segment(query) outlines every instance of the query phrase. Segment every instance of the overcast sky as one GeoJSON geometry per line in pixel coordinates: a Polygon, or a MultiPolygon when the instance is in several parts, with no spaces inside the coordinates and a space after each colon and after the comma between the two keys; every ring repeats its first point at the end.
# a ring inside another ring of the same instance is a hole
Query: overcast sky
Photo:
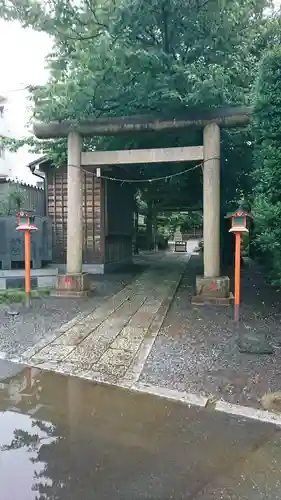
{"type": "Polygon", "coordinates": [[[47,73],[45,69],[45,64],[44,59],[46,55],[51,48],[51,43],[49,37],[42,33],[37,33],[30,29],[23,29],[17,22],[8,23],[0,20],[0,36],[1,58],[0,90],[13,90],[30,83],[43,83],[46,79],[47,73]]]}
{"type": "Polygon", "coordinates": [[[44,84],[48,76],[45,66],[45,57],[51,49],[51,42],[49,38],[46,34],[36,32],[31,29],[23,29],[17,22],[8,23],[0,20],[0,41],[1,53],[0,92],[10,97],[9,122],[14,122],[12,127],[16,136],[20,136],[25,135],[24,127],[27,117],[27,102],[25,98],[25,93],[20,90],[25,86],[29,84],[44,84]]]}

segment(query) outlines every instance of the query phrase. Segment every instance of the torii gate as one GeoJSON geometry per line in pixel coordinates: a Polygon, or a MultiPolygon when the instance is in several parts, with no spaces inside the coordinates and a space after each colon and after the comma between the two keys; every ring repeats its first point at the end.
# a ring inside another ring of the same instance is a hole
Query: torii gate
{"type": "Polygon", "coordinates": [[[36,138],[45,139],[68,137],[68,181],[67,248],[67,275],[77,278],[77,292],[82,283],[82,237],[83,224],[82,207],[81,167],[91,167],[96,168],[101,166],[168,162],[204,161],[203,176],[203,221],[204,243],[204,274],[205,282],[200,281],[199,286],[204,288],[204,284],[214,280],[220,282],[220,217],[220,127],[232,127],[243,126],[249,123],[252,113],[251,108],[241,107],[230,108],[213,108],[202,112],[187,111],[181,115],[165,117],[145,116],[94,119],[82,122],[77,125],[67,121],[48,123],[34,123],[34,131],[36,138]],[[176,129],[191,128],[203,129],[203,146],[198,146],[156,149],[83,152],[83,136],[99,136],[114,135],[131,132],[172,130],[176,129]]]}

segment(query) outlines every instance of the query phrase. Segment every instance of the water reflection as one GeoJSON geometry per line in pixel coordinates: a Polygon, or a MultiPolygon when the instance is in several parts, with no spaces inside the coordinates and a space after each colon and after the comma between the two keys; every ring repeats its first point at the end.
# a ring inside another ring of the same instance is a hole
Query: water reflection
{"type": "MultiPolygon", "coordinates": [[[[136,418],[138,411],[134,403],[129,409],[125,397],[116,397],[115,389],[108,389],[75,379],[42,372],[37,369],[24,368],[21,372],[1,383],[0,396],[0,407],[2,411],[0,429],[1,462],[0,473],[0,498],[11,498],[15,500],[44,500],[79,499],[83,491],[83,498],[92,498],[93,485],[101,489],[104,496],[97,498],[111,498],[112,486],[106,486],[106,478],[102,475],[107,468],[109,459],[118,464],[119,460],[118,442],[127,448],[137,448],[149,450],[149,439],[138,435],[128,424],[128,417],[131,422],[137,422],[136,418]],[[126,410],[126,418],[122,419],[126,410]]],[[[119,475],[117,466],[115,471],[111,469],[111,480],[117,480],[119,475]]],[[[125,474],[130,470],[129,463],[125,474]]],[[[155,410],[153,419],[158,415],[155,410]]]]}
{"type": "Polygon", "coordinates": [[[55,498],[51,492],[54,485],[46,451],[57,444],[61,437],[57,435],[56,426],[41,419],[44,405],[40,403],[42,388],[42,374],[39,370],[24,368],[17,376],[7,379],[1,383],[0,396],[0,401],[2,412],[0,419],[0,447],[1,451],[0,486],[0,498],[27,499],[48,499],[55,498]]]}
{"type": "Polygon", "coordinates": [[[273,429],[253,422],[239,422],[222,415],[214,417],[205,411],[189,410],[186,406],[169,403],[150,396],[136,395],[126,391],[95,385],[90,382],[43,372],[36,369],[24,368],[19,373],[2,380],[0,387],[0,444],[1,448],[0,469],[0,498],[15,500],[89,500],[95,499],[122,500],[161,500],[186,498],[226,467],[232,467],[260,440],[272,435],[273,429]]]}

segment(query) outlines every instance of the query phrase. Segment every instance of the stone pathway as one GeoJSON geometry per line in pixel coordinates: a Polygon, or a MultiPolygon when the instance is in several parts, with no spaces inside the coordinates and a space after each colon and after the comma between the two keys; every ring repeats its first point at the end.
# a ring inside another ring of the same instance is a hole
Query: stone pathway
{"type": "Polygon", "coordinates": [[[30,365],[59,372],[93,379],[99,382],[122,385],[124,387],[130,387],[138,380],[145,362],[166,315],[184,272],[189,255],[164,254],[156,257],[156,261],[153,266],[120,292],[108,299],[86,316],[81,314],[55,332],[49,341],[40,342],[14,361],[23,362],[30,365]]]}
{"type": "Polygon", "coordinates": [[[32,307],[27,309],[25,306],[19,303],[10,304],[0,303],[0,358],[6,358],[19,357],[29,349],[42,341],[47,342],[52,340],[54,332],[58,331],[59,328],[73,320],[77,321],[77,315],[81,318],[89,314],[98,306],[104,303],[104,301],[116,294],[133,281],[138,276],[148,268],[149,262],[139,262],[140,259],[135,259],[135,265],[122,272],[110,274],[106,276],[98,275],[100,276],[93,275],[94,285],[94,294],[86,298],[71,298],[39,297],[32,300],[32,307]]]}

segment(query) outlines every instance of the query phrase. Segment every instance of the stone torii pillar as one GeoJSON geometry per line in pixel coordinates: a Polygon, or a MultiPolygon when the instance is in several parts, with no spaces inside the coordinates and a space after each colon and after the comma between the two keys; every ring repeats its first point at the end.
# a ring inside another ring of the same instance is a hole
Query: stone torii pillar
{"type": "Polygon", "coordinates": [[[83,201],[82,190],[82,173],[81,166],[82,140],[81,135],[75,132],[70,132],[68,136],[68,154],[67,177],[67,189],[68,193],[67,204],[67,274],[78,274],[82,273],[82,259],[83,237],[83,228],[82,205],[83,201]]]}
{"type": "Polygon", "coordinates": [[[196,295],[192,301],[194,304],[207,303],[215,303],[225,305],[229,304],[230,300],[229,286],[230,288],[229,278],[220,276],[221,269],[220,268],[220,128],[218,124],[214,123],[208,123],[203,130],[204,161],[203,170],[203,226],[204,248],[204,277],[196,277],[196,295]]]}
{"type": "Polygon", "coordinates": [[[81,162],[82,146],[83,142],[82,137],[78,132],[69,132],[68,137],[67,186],[67,255],[66,274],[58,276],[56,291],[56,295],[79,296],[88,294],[89,288],[89,275],[82,272],[83,240],[83,210],[82,175],[81,162]]]}
{"type": "Polygon", "coordinates": [[[215,123],[211,123],[206,125],[203,131],[204,160],[203,171],[203,223],[204,245],[204,276],[208,278],[220,277],[220,127],[215,123]]]}

